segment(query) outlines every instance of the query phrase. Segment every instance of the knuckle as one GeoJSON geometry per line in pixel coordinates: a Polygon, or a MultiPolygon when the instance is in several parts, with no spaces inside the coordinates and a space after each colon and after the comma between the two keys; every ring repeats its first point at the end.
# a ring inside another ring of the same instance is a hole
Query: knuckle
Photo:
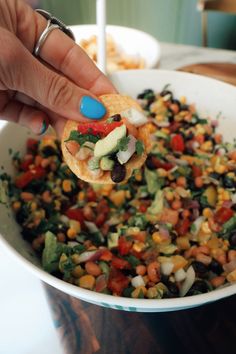
{"type": "Polygon", "coordinates": [[[17,41],[13,41],[13,36],[10,32],[3,30],[1,33],[0,38],[1,48],[0,53],[1,51],[0,60],[0,71],[1,83],[10,89],[13,89],[18,79],[19,71],[16,70],[16,63],[19,58],[18,53],[18,45],[17,41]]]}
{"type": "Polygon", "coordinates": [[[48,99],[48,100],[50,107],[55,107],[59,108],[69,104],[73,96],[73,89],[68,80],[64,77],[58,75],[54,75],[51,80],[51,82],[49,86],[48,99]]]}

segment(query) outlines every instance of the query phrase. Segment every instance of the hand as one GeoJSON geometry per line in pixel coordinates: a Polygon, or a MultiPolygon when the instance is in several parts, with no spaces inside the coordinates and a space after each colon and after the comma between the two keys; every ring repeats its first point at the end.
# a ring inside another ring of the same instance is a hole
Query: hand
{"type": "Polygon", "coordinates": [[[59,29],[53,30],[47,38],[40,51],[40,61],[32,54],[37,41],[47,24],[47,20],[39,14],[33,11],[31,7],[21,0],[0,0],[0,119],[16,122],[29,127],[34,133],[39,134],[44,133],[50,123],[60,136],[67,118],[83,122],[86,118],[100,119],[106,110],[96,97],[104,93],[112,93],[116,92],[109,80],[105,77],[81,48],[71,39],[59,29]]]}

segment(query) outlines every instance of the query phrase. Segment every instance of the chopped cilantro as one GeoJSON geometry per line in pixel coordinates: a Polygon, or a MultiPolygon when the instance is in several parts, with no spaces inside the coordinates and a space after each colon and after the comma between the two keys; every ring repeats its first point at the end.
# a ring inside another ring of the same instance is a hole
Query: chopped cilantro
{"type": "Polygon", "coordinates": [[[11,149],[13,148],[9,148],[8,151],[9,155],[12,155],[13,150],[11,149]]]}
{"type": "Polygon", "coordinates": [[[128,144],[130,140],[130,138],[125,136],[126,137],[121,138],[119,141],[118,145],[118,149],[121,151],[126,151],[128,148],[128,144]]]}
{"type": "Polygon", "coordinates": [[[95,144],[100,138],[100,136],[91,134],[82,134],[77,131],[74,130],[70,132],[70,136],[69,137],[65,142],[72,140],[78,142],[81,147],[85,142],[91,142],[95,144]]]}
{"type": "Polygon", "coordinates": [[[144,145],[141,141],[137,140],[135,146],[137,155],[139,156],[143,154],[142,153],[144,152],[144,145]]]}
{"type": "Polygon", "coordinates": [[[133,268],[134,268],[141,263],[139,259],[136,257],[132,255],[130,255],[124,258],[130,263],[133,268]]]}

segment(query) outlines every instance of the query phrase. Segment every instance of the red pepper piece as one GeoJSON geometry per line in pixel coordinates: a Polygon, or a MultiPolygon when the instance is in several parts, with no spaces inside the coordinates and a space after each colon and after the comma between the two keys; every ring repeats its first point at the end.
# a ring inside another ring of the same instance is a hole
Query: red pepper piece
{"type": "Polygon", "coordinates": [[[182,152],[184,151],[185,147],[184,139],[183,139],[182,135],[178,134],[177,134],[173,136],[172,137],[170,143],[171,148],[173,151],[182,152]]]}
{"type": "Polygon", "coordinates": [[[160,168],[162,168],[166,170],[166,171],[171,170],[174,166],[174,165],[168,162],[164,162],[160,161],[157,157],[153,156],[152,157],[152,161],[154,165],[157,169],[160,168]]]}
{"type": "Polygon", "coordinates": [[[118,250],[121,256],[123,256],[129,254],[130,251],[132,247],[133,243],[132,241],[127,240],[127,238],[123,236],[121,236],[118,241],[118,250]]]}
{"type": "Polygon", "coordinates": [[[106,261],[108,262],[112,260],[113,255],[111,251],[107,249],[104,249],[104,250],[99,259],[100,260],[106,261]]]}
{"type": "Polygon", "coordinates": [[[194,177],[198,177],[202,176],[202,171],[200,167],[196,165],[193,165],[192,168],[193,175],[194,177]]]}
{"type": "Polygon", "coordinates": [[[31,181],[39,179],[44,177],[46,173],[44,169],[42,167],[38,166],[39,167],[35,167],[32,169],[27,171],[16,177],[15,184],[18,188],[23,188],[27,186],[31,181]]]}
{"type": "Polygon", "coordinates": [[[67,211],[65,213],[66,216],[70,219],[78,221],[81,223],[81,226],[84,226],[84,217],[83,210],[79,208],[75,208],[77,209],[67,209],[67,211]]]}
{"type": "Polygon", "coordinates": [[[176,229],[177,233],[181,236],[185,235],[188,231],[191,223],[189,219],[188,218],[184,218],[186,219],[181,220],[176,227],[176,229]]]}
{"type": "Polygon", "coordinates": [[[128,287],[130,281],[129,278],[116,269],[112,268],[110,272],[108,283],[108,289],[112,291],[112,293],[117,295],[121,295],[124,290],[124,289],[128,287]]]}
{"type": "Polygon", "coordinates": [[[114,256],[111,262],[111,264],[114,268],[119,269],[130,269],[130,264],[127,260],[114,256]]]}
{"type": "Polygon", "coordinates": [[[215,222],[220,223],[218,224],[223,224],[227,221],[234,215],[234,211],[232,209],[224,207],[222,207],[215,213],[214,218],[215,222]]]}
{"type": "Polygon", "coordinates": [[[29,138],[26,143],[26,147],[28,152],[33,153],[31,152],[35,153],[36,152],[38,147],[38,142],[39,144],[38,140],[30,138],[29,138]]]}
{"type": "Polygon", "coordinates": [[[117,122],[113,122],[109,123],[105,122],[97,123],[82,123],[77,126],[77,130],[82,134],[86,134],[99,135],[105,136],[107,135],[116,128],[124,124],[120,121],[117,122]]]}
{"type": "Polygon", "coordinates": [[[33,161],[33,156],[30,157],[26,159],[23,159],[20,165],[20,169],[24,171],[28,171],[29,170],[29,166],[32,165],[33,161]]]}

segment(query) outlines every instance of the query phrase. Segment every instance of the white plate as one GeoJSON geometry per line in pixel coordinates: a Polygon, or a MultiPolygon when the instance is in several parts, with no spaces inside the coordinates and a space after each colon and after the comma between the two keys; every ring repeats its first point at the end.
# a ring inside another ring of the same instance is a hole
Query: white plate
{"type": "MultiPolygon", "coordinates": [[[[14,261],[17,261],[38,277],[47,283],[73,296],[92,303],[117,309],[121,309],[129,311],[152,312],[170,311],[193,307],[220,299],[236,293],[236,285],[233,284],[223,288],[215,290],[209,293],[183,298],[165,299],[157,300],[124,298],[101,294],[83,289],[67,283],[43,271],[37,258],[32,251],[29,246],[20,236],[19,228],[14,219],[10,210],[0,204],[0,214],[1,218],[0,229],[0,245],[12,256],[14,261]]],[[[236,87],[208,78],[180,72],[153,70],[135,70],[133,71],[124,71],[113,74],[113,82],[122,93],[129,94],[134,97],[144,89],[151,88],[157,91],[162,90],[165,84],[169,83],[171,89],[177,97],[184,95],[187,97],[188,102],[196,103],[199,112],[205,115],[210,115],[214,117],[221,112],[223,112],[220,119],[219,131],[223,133],[225,139],[232,141],[235,136],[235,113],[236,91],[236,87]]],[[[8,173],[13,173],[8,150],[10,147],[14,150],[24,151],[25,140],[29,136],[29,132],[25,129],[13,124],[2,124],[0,131],[0,150],[1,152],[0,163],[8,173]]]]}
{"type": "MultiPolygon", "coordinates": [[[[111,35],[120,51],[128,55],[132,56],[136,58],[144,58],[145,62],[145,67],[148,69],[157,67],[160,60],[161,53],[160,46],[159,42],[153,37],[147,33],[136,29],[127,27],[119,26],[107,25],[106,29],[107,33],[111,35]]],[[[82,39],[89,39],[92,35],[96,35],[97,31],[97,25],[77,25],[75,26],[70,26],[70,27],[74,34],[78,45],[82,39]]]]}

